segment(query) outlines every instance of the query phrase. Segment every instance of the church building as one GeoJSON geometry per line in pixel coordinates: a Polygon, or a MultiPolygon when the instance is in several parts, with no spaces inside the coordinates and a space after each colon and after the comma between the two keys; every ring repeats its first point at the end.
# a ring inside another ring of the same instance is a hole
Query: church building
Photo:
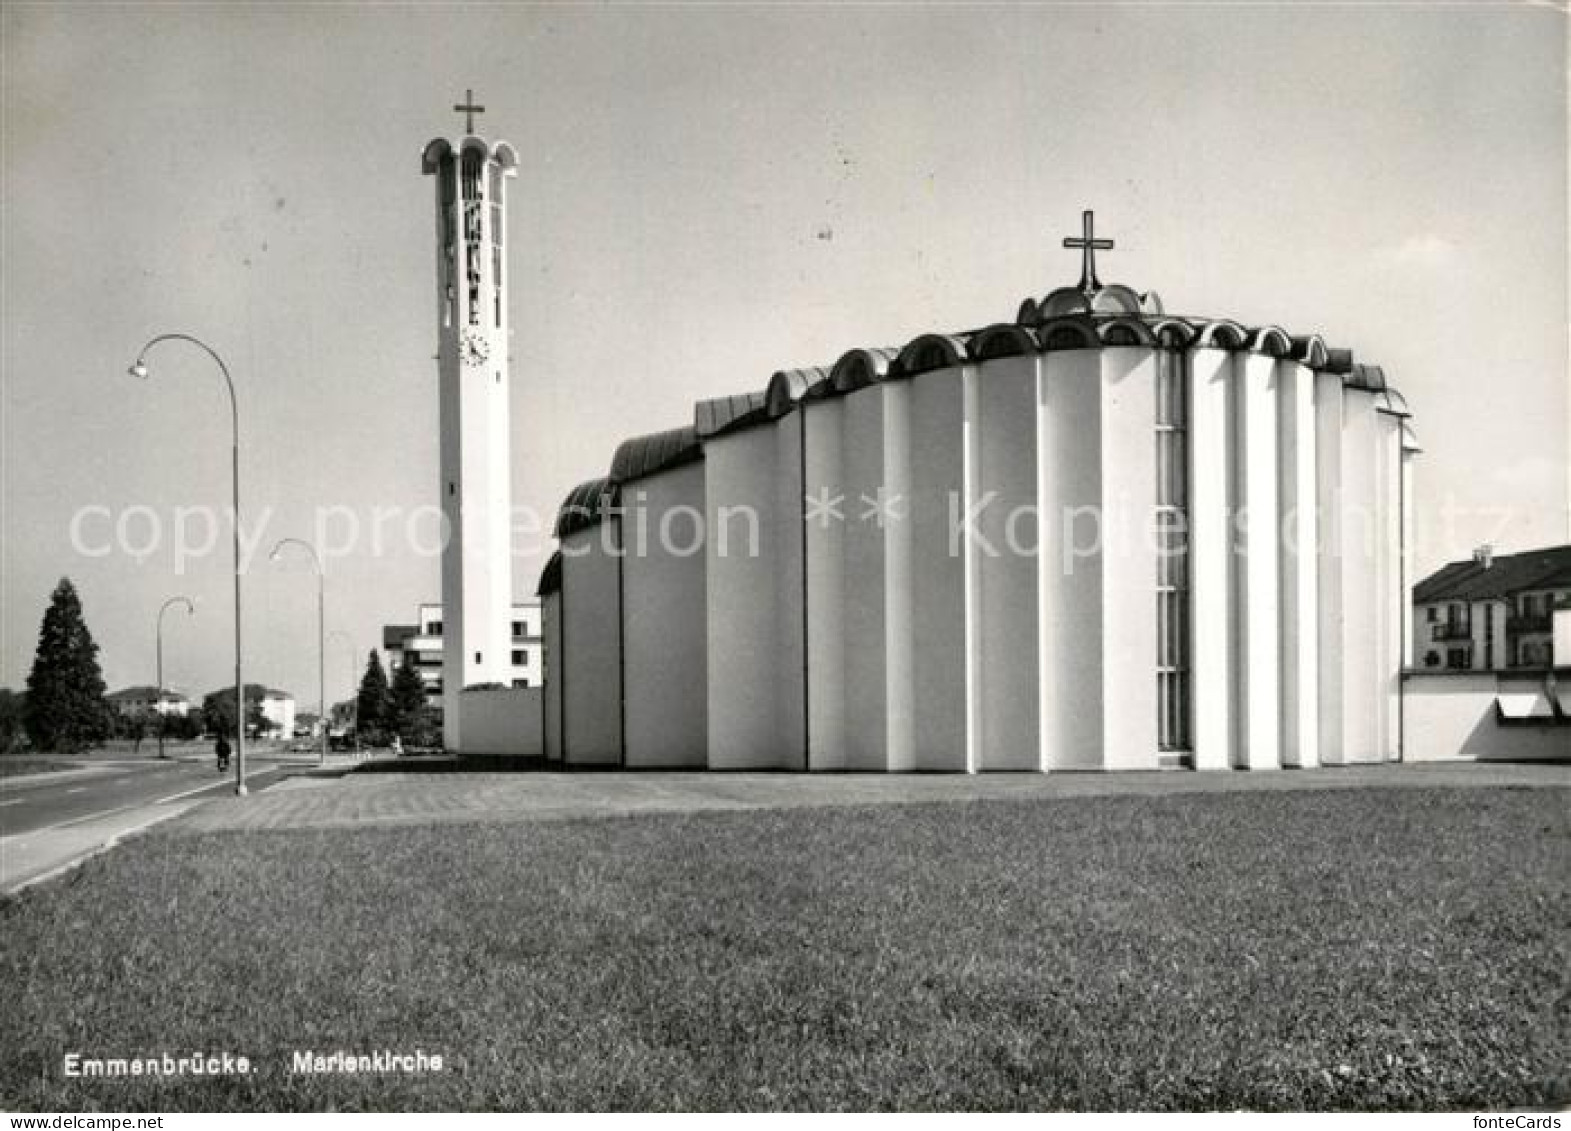
{"type": "MultiPolygon", "coordinates": [[[[974,330],[927,332],[900,346],[851,348],[828,365],[777,371],[759,388],[695,405],[663,430],[627,440],[560,505],[556,550],[539,581],[547,662],[540,735],[519,742],[561,765],[863,772],[1269,768],[1393,760],[1400,752],[1399,678],[1410,633],[1407,560],[1414,441],[1407,406],[1380,369],[1312,334],[1167,313],[1157,294],[1099,281],[1095,253],[1112,248],[1084,213],[1079,282],[1021,302],[1014,318],[974,330]]],[[[480,639],[505,601],[506,530],[490,516],[508,490],[501,184],[515,162],[511,148],[472,136],[427,147],[426,168],[438,176],[444,495],[483,536],[450,549],[443,590],[452,625],[445,664],[471,682],[495,643],[480,639]]]]}

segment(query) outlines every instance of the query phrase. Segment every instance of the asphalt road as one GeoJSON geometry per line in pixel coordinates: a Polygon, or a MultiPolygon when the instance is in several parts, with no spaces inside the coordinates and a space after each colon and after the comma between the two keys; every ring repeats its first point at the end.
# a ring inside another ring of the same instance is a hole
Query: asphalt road
{"type": "MultiPolygon", "coordinates": [[[[153,803],[193,791],[218,796],[233,790],[233,768],[220,776],[213,760],[198,762],[107,762],[89,772],[54,774],[32,780],[0,780],[0,836],[10,836],[71,823],[153,803]]],[[[247,787],[255,792],[273,781],[279,768],[268,764],[247,770],[247,787]]]]}

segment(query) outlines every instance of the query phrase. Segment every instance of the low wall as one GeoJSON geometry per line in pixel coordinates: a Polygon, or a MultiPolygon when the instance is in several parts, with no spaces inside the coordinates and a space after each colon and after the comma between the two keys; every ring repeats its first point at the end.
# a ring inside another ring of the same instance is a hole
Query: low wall
{"type": "MultiPolygon", "coordinates": [[[[1461,672],[1410,672],[1403,675],[1403,760],[1410,762],[1467,761],[1571,761],[1571,723],[1554,724],[1554,709],[1542,675],[1516,676],[1498,673],[1465,671],[1461,672]],[[1512,720],[1503,724],[1498,720],[1497,701],[1512,720]]],[[[543,757],[543,689],[536,687],[467,690],[460,695],[462,754],[469,756],[543,757]]],[[[1561,671],[1555,690],[1563,719],[1571,716],[1571,671],[1561,671]]]]}
{"type": "Polygon", "coordinates": [[[530,758],[543,757],[543,689],[536,687],[524,688],[493,688],[464,690],[458,698],[461,712],[460,729],[461,754],[468,756],[501,756],[530,758]]]}
{"type": "MultiPolygon", "coordinates": [[[[1488,672],[1410,672],[1403,675],[1403,760],[1410,762],[1461,761],[1571,761],[1571,724],[1554,722],[1554,708],[1546,692],[1544,676],[1514,676],[1488,672]],[[1497,701],[1514,720],[1503,724],[1498,720],[1497,701]]],[[[1571,689],[1571,672],[1560,678],[1557,698],[1564,704],[1571,689]]]]}

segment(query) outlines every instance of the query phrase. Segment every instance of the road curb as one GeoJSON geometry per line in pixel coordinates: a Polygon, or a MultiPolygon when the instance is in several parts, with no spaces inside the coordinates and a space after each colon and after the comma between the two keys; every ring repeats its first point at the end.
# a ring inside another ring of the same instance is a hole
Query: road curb
{"type": "Polygon", "coordinates": [[[145,820],[128,828],[117,830],[100,843],[45,871],[6,888],[2,894],[6,896],[15,896],[28,889],[65,875],[93,858],[107,853],[124,841],[136,836],[169,819],[180,815],[202,803],[194,800],[182,804],[169,805],[166,811],[157,812],[145,820]]]}
{"type": "MultiPolygon", "coordinates": [[[[0,843],[53,833],[69,834],[96,821],[110,823],[117,812],[123,814],[130,825],[113,826],[90,836],[90,843],[83,849],[72,851],[57,863],[46,867],[43,871],[15,882],[6,882],[0,894],[11,896],[67,873],[93,858],[109,851],[124,841],[168,820],[181,816],[209,800],[222,800],[224,795],[203,800],[195,796],[226,783],[215,782],[187,789],[126,809],[94,814],[2,839],[0,843]]],[[[275,773],[276,767],[261,767],[250,770],[246,777],[247,783],[259,776],[275,773]]]]}

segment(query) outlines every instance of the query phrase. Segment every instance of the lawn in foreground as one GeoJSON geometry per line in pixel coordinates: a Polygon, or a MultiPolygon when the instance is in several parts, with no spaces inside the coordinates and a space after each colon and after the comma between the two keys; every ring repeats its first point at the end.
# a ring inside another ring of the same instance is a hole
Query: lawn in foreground
{"type": "Polygon", "coordinates": [[[5,907],[0,945],[0,1106],[13,1110],[296,1108],[1328,1108],[1541,1105],[1566,1101],[1568,879],[1567,790],[1470,789],[1125,797],[237,835],[154,832],[5,907]],[[103,1057],[228,1051],[250,1057],[259,1074],[213,1080],[63,1080],[60,1064],[68,1051],[103,1057]],[[290,1075],[292,1051],[382,1050],[442,1052],[449,1071],[420,1077],[290,1075]]]}

